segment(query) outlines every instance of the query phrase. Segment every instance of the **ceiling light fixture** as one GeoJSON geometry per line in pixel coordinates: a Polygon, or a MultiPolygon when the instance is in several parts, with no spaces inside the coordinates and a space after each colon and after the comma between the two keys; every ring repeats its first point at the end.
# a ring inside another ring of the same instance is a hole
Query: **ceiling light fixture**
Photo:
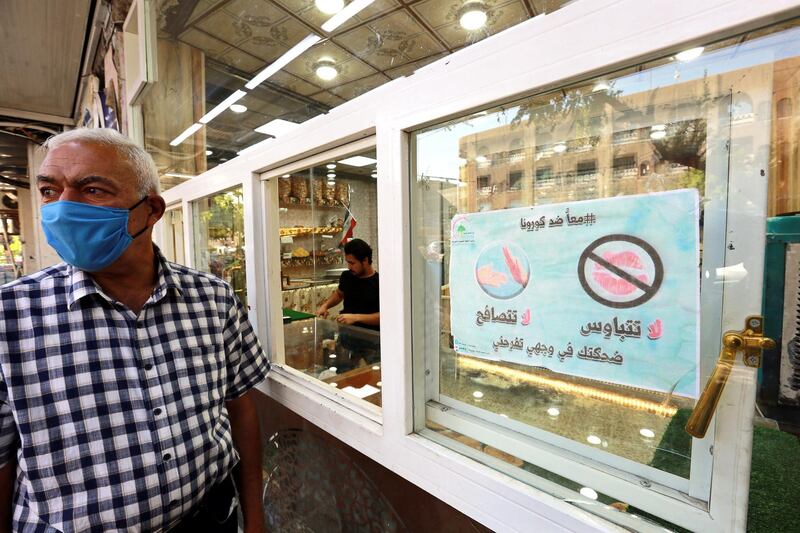
{"type": "Polygon", "coordinates": [[[264,81],[279,71],[297,57],[317,43],[321,38],[314,34],[310,34],[299,43],[293,47],[264,69],[244,86],[248,89],[253,89],[259,85],[264,81]]]}
{"type": "Polygon", "coordinates": [[[479,1],[475,1],[466,3],[461,10],[459,21],[460,26],[469,31],[477,30],[481,28],[486,24],[488,17],[484,4],[479,1]]]}
{"type": "Polygon", "coordinates": [[[245,106],[241,104],[234,104],[230,106],[231,111],[235,112],[236,113],[242,113],[246,112],[248,108],[245,106]]]}
{"type": "Polygon", "coordinates": [[[0,153],[0,157],[5,158],[9,158],[13,156],[10,154],[0,153]]]}
{"type": "Polygon", "coordinates": [[[289,174],[285,174],[280,177],[284,178],[289,178],[292,176],[289,174]]]}
{"type": "Polygon", "coordinates": [[[332,80],[337,77],[339,72],[333,61],[325,59],[318,62],[315,66],[315,73],[319,78],[323,80],[328,81],[332,80]]]}
{"type": "Polygon", "coordinates": [[[336,164],[334,163],[330,163],[326,165],[327,170],[328,169],[332,169],[331,170],[336,168],[336,164]]]}
{"type": "Polygon", "coordinates": [[[662,124],[654,125],[651,128],[650,138],[654,140],[659,140],[667,137],[666,126],[662,124]]]}
{"type": "Polygon", "coordinates": [[[255,129],[256,132],[269,135],[276,137],[283,135],[297,128],[299,124],[281,119],[275,119],[255,129]]]}
{"type": "Polygon", "coordinates": [[[581,495],[592,500],[597,500],[598,498],[598,493],[594,490],[588,487],[582,487],[579,492],[581,495]]]}
{"type": "Polygon", "coordinates": [[[475,158],[476,162],[481,163],[485,163],[489,160],[488,159],[487,157],[483,155],[480,155],[475,158]]]}
{"type": "Polygon", "coordinates": [[[362,10],[374,2],[376,0],[354,0],[343,9],[337,13],[321,26],[322,29],[327,32],[331,32],[362,10]]]}
{"type": "Polygon", "coordinates": [[[183,132],[169,143],[172,146],[178,146],[190,136],[196,132],[204,126],[200,123],[196,123],[189,127],[183,132]]]}
{"type": "Polygon", "coordinates": [[[693,60],[699,57],[704,51],[704,47],[695,47],[678,53],[675,57],[680,61],[684,62],[688,62],[693,60]]]}
{"type": "Polygon", "coordinates": [[[315,6],[321,11],[326,14],[333,14],[339,12],[344,6],[344,0],[315,0],[315,6]]]}
{"type": "Polygon", "coordinates": [[[192,179],[197,177],[198,176],[185,174],[179,173],[169,172],[164,174],[166,176],[181,178],[188,179],[192,179]]]}
{"type": "Polygon", "coordinates": [[[328,173],[327,172],[327,177],[330,178],[335,178],[336,176],[336,174],[332,172],[328,173]]]}
{"type": "Polygon", "coordinates": [[[371,165],[377,163],[377,160],[375,159],[363,156],[354,156],[345,159],[339,160],[338,163],[345,164],[350,166],[361,167],[371,165]]]}
{"type": "Polygon", "coordinates": [[[563,143],[558,143],[553,146],[553,151],[556,153],[561,153],[566,152],[567,148],[566,144],[562,142],[563,143]]]}
{"type": "Polygon", "coordinates": [[[214,153],[210,150],[206,150],[205,153],[206,156],[210,156],[214,153]]]}
{"type": "Polygon", "coordinates": [[[200,118],[199,122],[202,124],[206,124],[214,118],[230,107],[237,101],[247,94],[245,91],[237,90],[210,111],[200,118]]]}

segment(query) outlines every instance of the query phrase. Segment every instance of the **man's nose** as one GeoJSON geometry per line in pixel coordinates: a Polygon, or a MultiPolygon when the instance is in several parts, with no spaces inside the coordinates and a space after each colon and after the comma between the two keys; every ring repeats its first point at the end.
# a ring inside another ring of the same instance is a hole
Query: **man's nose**
{"type": "Polygon", "coordinates": [[[66,187],[61,193],[58,200],[66,200],[76,202],[81,202],[80,196],[78,192],[74,189],[70,187],[66,187]]]}

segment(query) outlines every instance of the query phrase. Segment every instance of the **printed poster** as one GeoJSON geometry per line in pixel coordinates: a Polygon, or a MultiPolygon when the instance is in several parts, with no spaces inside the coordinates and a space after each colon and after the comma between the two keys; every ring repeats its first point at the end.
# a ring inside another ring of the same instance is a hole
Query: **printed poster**
{"type": "Polygon", "coordinates": [[[450,265],[451,329],[457,354],[546,368],[560,373],[696,398],[699,391],[699,199],[696,189],[458,215],[451,220],[451,258],[450,265]]]}

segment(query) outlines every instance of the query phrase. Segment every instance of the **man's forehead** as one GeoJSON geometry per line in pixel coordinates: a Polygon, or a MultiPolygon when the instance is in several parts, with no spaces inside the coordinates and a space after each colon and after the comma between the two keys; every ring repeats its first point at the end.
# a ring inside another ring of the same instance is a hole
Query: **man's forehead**
{"type": "Polygon", "coordinates": [[[52,149],[47,154],[40,168],[40,174],[51,178],[79,179],[91,175],[102,176],[123,183],[132,180],[132,170],[128,162],[111,147],[97,144],[70,142],[52,149]]]}

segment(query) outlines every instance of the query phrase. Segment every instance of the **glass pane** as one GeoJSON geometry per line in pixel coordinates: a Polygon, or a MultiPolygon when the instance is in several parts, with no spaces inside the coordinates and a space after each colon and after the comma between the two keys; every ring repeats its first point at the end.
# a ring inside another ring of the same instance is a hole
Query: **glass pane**
{"type": "Polygon", "coordinates": [[[245,262],[244,203],[241,186],[193,202],[194,258],[195,268],[210,272],[230,283],[236,295],[247,306],[247,296],[245,262]]]}
{"type": "Polygon", "coordinates": [[[167,211],[164,216],[163,223],[163,247],[162,251],[166,258],[171,261],[180,264],[185,264],[185,255],[183,213],[182,209],[178,208],[174,208],[167,211]]]}
{"type": "Polygon", "coordinates": [[[539,14],[552,12],[567,4],[566,0],[538,0],[531,6],[521,2],[462,2],[464,6],[433,0],[404,3],[393,0],[376,0],[330,33],[321,28],[344,4],[289,0],[241,1],[223,0],[157,0],[152,2],[158,31],[153,55],[157,58],[158,79],[141,100],[145,146],[155,160],[165,190],[235,157],[242,150],[276,135],[276,128],[302,123],[397,78],[410,75],[427,64],[539,14]],[[325,37],[252,89],[244,86],[266,67],[274,64],[309,35],[325,37]],[[236,94],[237,90],[247,93],[212,117],[205,115],[236,94]],[[200,128],[180,136],[195,123],[200,128]]]}
{"type": "MultiPolygon", "coordinates": [[[[770,196],[774,209],[792,209],[794,169],[790,153],[797,146],[788,141],[791,103],[786,101],[797,73],[799,30],[793,25],[781,33],[763,32],[720,43],[549,93],[493,108],[416,132],[412,137],[414,261],[413,282],[416,313],[415,338],[431,376],[426,379],[425,400],[431,402],[425,426],[446,435],[456,429],[437,422],[436,406],[460,411],[514,431],[687,493],[690,478],[710,476],[710,456],[693,459],[692,439],[683,428],[719,352],[721,294],[732,267],[725,267],[725,224],[730,173],[770,174],[778,183],[778,197],[770,196]],[[680,301],[679,285],[693,293],[700,284],[701,328],[697,337],[694,302],[668,320],[658,320],[632,299],[657,293],[658,266],[645,248],[596,249],[600,261],[590,268],[592,250],[586,238],[602,226],[600,219],[617,216],[627,235],[660,231],[665,246],[685,247],[680,271],[661,271],[672,300],[680,301]],[[615,362],[623,369],[672,335],[683,340],[668,357],[631,371],[612,371],[615,362]],[[454,333],[469,312],[473,331],[493,331],[482,323],[509,323],[508,337],[474,335],[471,345],[454,333]],[[496,233],[498,263],[481,263],[494,241],[480,240],[481,226],[494,220],[515,222],[496,233]],[[699,197],[699,213],[689,201],[670,208],[679,193],[699,197]],[[455,252],[474,238],[475,257],[455,252]],[[768,160],[771,134],[784,137],[771,141],[781,154],[768,160]],[[478,289],[460,298],[450,291],[468,286],[478,289]],[[784,129],[774,130],[773,116],[785,117],[784,129]],[[544,238],[573,224],[583,229],[544,238]],[[501,288],[516,282],[518,293],[502,293],[501,288]],[[526,325],[546,337],[524,336],[526,325]],[[587,309],[605,310],[588,320],[587,309]],[[692,226],[697,238],[684,238],[692,226]]],[[[526,460],[514,457],[512,463],[531,472],[540,467],[526,460]]],[[[477,435],[467,435],[468,445],[481,442],[477,435]]]]}
{"type": "Polygon", "coordinates": [[[378,281],[376,157],[375,149],[277,177],[281,274],[286,364],[380,406],[381,393],[378,281]]]}

